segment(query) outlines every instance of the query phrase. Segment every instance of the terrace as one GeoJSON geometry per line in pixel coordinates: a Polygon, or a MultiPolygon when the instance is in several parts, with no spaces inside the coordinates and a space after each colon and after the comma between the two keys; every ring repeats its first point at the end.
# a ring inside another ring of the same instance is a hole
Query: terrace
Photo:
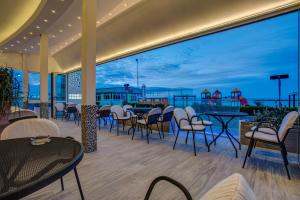
{"type": "Polygon", "coordinates": [[[97,0],[5,1],[0,3],[5,20],[0,21],[0,199],[148,199],[146,193],[152,181],[158,177],[170,180],[156,184],[150,199],[299,199],[300,173],[299,92],[299,17],[300,0],[271,1],[214,1],[214,7],[211,1],[151,0],[147,1],[133,0],[97,0]]]}

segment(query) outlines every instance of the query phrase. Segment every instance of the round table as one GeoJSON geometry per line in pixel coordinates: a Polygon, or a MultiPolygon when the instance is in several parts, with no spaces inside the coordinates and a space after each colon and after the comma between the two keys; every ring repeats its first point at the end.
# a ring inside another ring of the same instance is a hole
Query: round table
{"type": "Polygon", "coordinates": [[[243,112],[230,112],[222,111],[218,112],[205,112],[204,114],[214,117],[215,119],[221,123],[222,127],[222,129],[220,133],[214,139],[214,140],[209,143],[209,149],[211,145],[211,144],[215,143],[216,140],[224,133],[225,133],[233,147],[235,151],[236,155],[237,158],[238,156],[238,152],[236,147],[234,143],[234,141],[238,143],[239,147],[239,149],[241,149],[241,145],[237,138],[234,137],[229,131],[229,123],[235,118],[248,116],[248,114],[243,112]]]}
{"type": "Polygon", "coordinates": [[[64,189],[62,177],[72,170],[74,170],[76,179],[82,200],[84,198],[76,168],[76,167],[83,158],[83,148],[80,143],[72,139],[65,138],[51,137],[51,142],[41,145],[35,146],[31,144],[31,138],[24,138],[5,140],[0,141],[0,200],[19,199],[28,195],[46,186],[59,179],[61,179],[62,189],[64,189]]]}

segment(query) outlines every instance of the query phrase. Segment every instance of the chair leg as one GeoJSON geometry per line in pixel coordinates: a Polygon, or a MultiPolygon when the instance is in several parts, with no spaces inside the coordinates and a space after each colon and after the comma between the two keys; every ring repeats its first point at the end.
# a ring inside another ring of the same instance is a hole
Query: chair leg
{"type": "Polygon", "coordinates": [[[149,129],[150,128],[146,127],[147,131],[147,142],[149,145],[149,129]]]}
{"type": "Polygon", "coordinates": [[[170,125],[172,129],[173,135],[175,135],[175,132],[174,127],[171,119],[170,124],[170,125]]]}
{"type": "Polygon", "coordinates": [[[64,191],[64,186],[63,177],[60,178],[61,186],[62,191],[64,191]]]}
{"type": "Polygon", "coordinates": [[[119,121],[117,119],[117,134],[119,137],[119,121]]]}
{"type": "Polygon", "coordinates": [[[164,126],[162,121],[161,123],[161,130],[163,138],[164,140],[164,126]]]}
{"type": "Polygon", "coordinates": [[[186,145],[187,144],[189,133],[189,131],[187,131],[186,139],[185,140],[186,145]]]}
{"type": "Polygon", "coordinates": [[[98,126],[99,124],[98,130],[100,131],[101,120],[102,119],[98,118],[98,126]]]}
{"type": "Polygon", "coordinates": [[[113,119],[111,123],[110,131],[110,133],[113,127],[114,121],[113,119]]]}
{"type": "MultiPolygon", "coordinates": [[[[212,129],[212,126],[210,126],[210,128],[213,139],[214,141],[215,137],[212,129]]],[[[214,145],[216,145],[216,139],[214,142],[214,145]]]]}
{"type": "Polygon", "coordinates": [[[162,138],[161,135],[160,130],[158,124],[159,123],[156,123],[159,135],[160,139],[162,138]]]}
{"type": "Polygon", "coordinates": [[[282,148],[281,151],[282,156],[283,160],[283,163],[286,170],[287,175],[289,180],[291,179],[288,167],[288,163],[287,158],[284,151],[282,147],[280,148],[282,148]]]}
{"type": "Polygon", "coordinates": [[[205,130],[204,129],[204,133],[205,143],[208,149],[208,153],[210,150],[207,138],[205,130]]]}
{"type": "Polygon", "coordinates": [[[178,128],[177,134],[175,140],[173,147],[173,151],[174,150],[176,145],[179,133],[180,129],[178,128]]]}
{"type": "Polygon", "coordinates": [[[196,151],[195,138],[195,132],[193,131],[192,130],[193,140],[194,154],[196,157],[196,151]]]}
{"type": "Polygon", "coordinates": [[[254,139],[250,139],[250,140],[247,151],[245,157],[242,167],[243,168],[244,168],[246,161],[248,157],[249,152],[251,147],[251,143],[255,142],[254,139]]]}
{"type": "Polygon", "coordinates": [[[250,143],[250,148],[247,156],[250,157],[251,157],[252,152],[254,145],[255,143],[256,145],[256,141],[252,141],[254,142],[250,143]]]}
{"type": "Polygon", "coordinates": [[[82,200],[84,200],[85,199],[83,193],[80,182],[76,167],[75,166],[74,171],[76,179],[80,194],[82,200]]]}

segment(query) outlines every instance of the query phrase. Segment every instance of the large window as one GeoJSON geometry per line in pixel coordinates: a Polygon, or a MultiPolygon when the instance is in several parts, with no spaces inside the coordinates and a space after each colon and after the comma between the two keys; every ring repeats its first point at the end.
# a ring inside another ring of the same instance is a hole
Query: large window
{"type": "MultiPolygon", "coordinates": [[[[39,100],[40,98],[40,74],[38,73],[29,73],[29,79],[28,84],[29,82],[28,91],[28,99],[31,100],[39,100]]],[[[48,97],[50,100],[51,96],[51,76],[49,73],[48,78],[48,97]]]]}
{"type": "MultiPolygon", "coordinates": [[[[224,31],[156,49],[103,64],[97,67],[97,88],[109,88],[112,93],[117,92],[119,87],[124,87],[124,84],[129,84],[131,88],[137,88],[141,90],[142,95],[136,101],[141,100],[141,98],[168,98],[168,104],[174,103],[174,96],[183,97],[175,99],[177,101],[184,101],[188,100],[187,104],[204,101],[201,92],[206,90],[216,97],[222,99],[221,104],[226,105],[234,104],[234,91],[237,91],[237,105],[252,105],[261,104],[265,105],[278,106],[278,82],[269,80],[269,76],[277,74],[289,74],[289,78],[282,81],[281,102],[284,106],[288,106],[288,99],[290,94],[298,91],[297,80],[298,82],[297,63],[298,51],[297,47],[298,39],[298,17],[296,12],[291,13],[224,31]],[[142,94],[145,89],[145,95],[142,94]]],[[[185,106],[185,104],[178,103],[177,105],[185,106]]]]}
{"type": "Polygon", "coordinates": [[[56,74],[56,80],[55,78],[56,83],[55,84],[56,88],[55,89],[56,97],[56,101],[66,101],[66,75],[62,74],[58,74],[57,76],[56,74]]]}

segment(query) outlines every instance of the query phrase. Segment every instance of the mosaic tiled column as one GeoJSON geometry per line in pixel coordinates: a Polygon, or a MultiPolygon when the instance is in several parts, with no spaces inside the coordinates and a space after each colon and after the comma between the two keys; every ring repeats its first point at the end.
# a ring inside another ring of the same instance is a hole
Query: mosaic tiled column
{"type": "Polygon", "coordinates": [[[84,147],[84,151],[87,153],[93,152],[97,150],[97,131],[96,116],[97,106],[95,105],[82,105],[81,108],[82,113],[81,114],[81,120],[82,142],[84,147]]]}
{"type": "Polygon", "coordinates": [[[48,102],[44,103],[46,102],[41,102],[40,105],[40,118],[50,119],[49,118],[49,109],[48,105],[49,106],[48,102]]]}

